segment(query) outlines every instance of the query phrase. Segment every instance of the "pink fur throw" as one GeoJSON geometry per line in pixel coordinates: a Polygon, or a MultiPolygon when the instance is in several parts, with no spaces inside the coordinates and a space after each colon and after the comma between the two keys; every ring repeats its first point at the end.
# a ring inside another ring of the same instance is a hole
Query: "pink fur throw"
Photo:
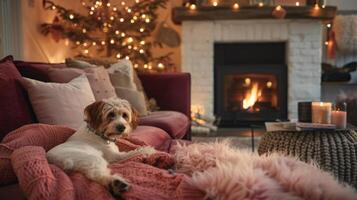
{"type": "Polygon", "coordinates": [[[332,199],[337,200],[341,199],[348,200],[357,199],[357,193],[349,186],[340,185],[331,175],[319,169],[315,166],[311,164],[307,164],[290,157],[286,157],[275,154],[264,157],[260,157],[249,152],[232,148],[228,140],[220,143],[198,143],[187,146],[179,146],[176,150],[175,157],[177,164],[177,170],[193,177],[185,183],[183,196],[187,199],[211,199],[228,200],[251,199],[282,199],[286,200],[311,199],[332,199]]]}

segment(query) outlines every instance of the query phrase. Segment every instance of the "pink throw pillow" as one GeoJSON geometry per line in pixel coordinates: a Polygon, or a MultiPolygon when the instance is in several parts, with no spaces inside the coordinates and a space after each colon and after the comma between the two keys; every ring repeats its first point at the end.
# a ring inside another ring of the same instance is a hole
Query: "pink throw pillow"
{"type": "Polygon", "coordinates": [[[78,129],[83,122],[84,116],[84,110],[86,106],[94,102],[95,100],[87,78],[84,74],[67,83],[47,83],[30,79],[24,78],[22,84],[27,90],[33,108],[38,120],[41,123],[57,125],[64,125],[74,129],[78,129]]]}
{"type": "Polygon", "coordinates": [[[62,143],[68,139],[74,132],[74,130],[63,126],[50,125],[42,124],[29,124],[21,127],[11,132],[6,136],[4,138],[0,144],[0,185],[4,185],[16,182],[16,176],[13,170],[10,157],[13,151],[19,148],[26,146],[41,146],[47,151],[57,145],[62,143]]]}
{"type": "Polygon", "coordinates": [[[87,77],[96,100],[98,101],[104,99],[112,97],[116,97],[116,94],[114,88],[111,83],[110,80],[107,70],[103,67],[97,67],[93,68],[87,68],[83,70],[74,68],[51,68],[49,71],[49,77],[51,81],[59,83],[67,83],[73,79],[81,75],[82,74],[86,74],[87,77]]]}

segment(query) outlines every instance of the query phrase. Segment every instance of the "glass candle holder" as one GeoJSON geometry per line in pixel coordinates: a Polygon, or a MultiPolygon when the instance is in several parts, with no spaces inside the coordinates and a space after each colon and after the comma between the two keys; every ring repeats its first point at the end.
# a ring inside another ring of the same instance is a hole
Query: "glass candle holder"
{"type": "Polygon", "coordinates": [[[334,106],[331,115],[331,123],[336,125],[336,128],[339,129],[346,129],[347,123],[347,104],[344,102],[340,103],[339,103],[335,105],[334,106]]]}
{"type": "Polygon", "coordinates": [[[312,123],[326,124],[330,124],[331,123],[331,119],[332,103],[328,102],[312,102],[312,123]]]}

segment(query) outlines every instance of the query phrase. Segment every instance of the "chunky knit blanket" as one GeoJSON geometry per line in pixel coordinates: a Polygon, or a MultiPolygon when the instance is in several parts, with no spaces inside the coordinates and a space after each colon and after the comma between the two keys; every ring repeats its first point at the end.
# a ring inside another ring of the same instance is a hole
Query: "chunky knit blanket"
{"type": "MultiPolygon", "coordinates": [[[[177,145],[173,156],[163,152],[154,154],[150,156],[138,156],[125,161],[115,163],[110,166],[113,173],[119,173],[131,183],[131,189],[123,194],[125,199],[151,199],[155,200],[166,199],[204,199],[232,200],[247,199],[291,199],[295,200],[302,199],[357,199],[357,193],[349,187],[340,184],[329,174],[320,170],[315,166],[301,162],[296,159],[277,155],[262,157],[232,148],[228,142],[207,144],[177,145]],[[171,168],[174,163],[177,169],[176,173],[172,174],[166,169],[171,168]]],[[[28,199],[64,199],[68,200],[81,199],[113,199],[110,193],[102,186],[89,180],[79,172],[66,173],[59,168],[48,163],[46,159],[46,151],[58,144],[65,141],[74,131],[64,127],[44,125],[30,125],[21,128],[7,136],[0,145],[0,169],[4,170],[6,175],[0,178],[0,184],[4,183],[2,179],[7,179],[7,182],[17,181],[28,199]]],[[[119,140],[118,145],[121,150],[130,150],[144,144],[139,141],[129,140],[119,140]]]]}

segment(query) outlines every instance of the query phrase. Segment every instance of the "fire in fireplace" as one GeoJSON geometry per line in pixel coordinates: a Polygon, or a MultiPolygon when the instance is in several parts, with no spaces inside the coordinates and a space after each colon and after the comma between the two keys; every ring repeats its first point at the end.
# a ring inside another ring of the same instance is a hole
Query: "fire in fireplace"
{"type": "Polygon", "coordinates": [[[287,68],[285,62],[285,43],[220,43],[215,45],[215,115],[221,119],[221,126],[227,126],[248,125],[254,123],[261,123],[267,121],[273,121],[277,119],[287,119],[287,68]]]}

